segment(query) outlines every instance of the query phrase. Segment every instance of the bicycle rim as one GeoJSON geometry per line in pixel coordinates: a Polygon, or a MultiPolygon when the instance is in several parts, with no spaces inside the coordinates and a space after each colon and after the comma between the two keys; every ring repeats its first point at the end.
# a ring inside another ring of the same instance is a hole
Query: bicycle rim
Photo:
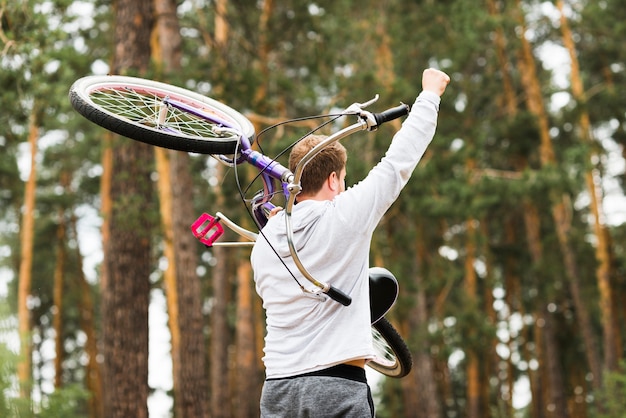
{"type": "Polygon", "coordinates": [[[372,331],[374,342],[375,358],[366,363],[369,367],[387,376],[395,378],[401,378],[407,375],[411,371],[412,365],[412,357],[410,351],[402,338],[391,324],[384,317],[372,325],[372,331]]]}
{"type": "Polygon", "coordinates": [[[191,91],[167,84],[139,78],[122,76],[89,76],[77,80],[70,89],[69,98],[75,110],[89,120],[113,132],[151,145],[178,150],[206,154],[227,154],[234,153],[241,135],[252,142],[254,135],[254,128],[250,121],[234,109],[215,100],[191,91]],[[181,103],[192,111],[183,110],[164,104],[164,99],[181,103]],[[203,115],[226,122],[222,124],[209,121],[203,115]],[[224,126],[232,129],[226,133],[215,129],[224,126]]]}

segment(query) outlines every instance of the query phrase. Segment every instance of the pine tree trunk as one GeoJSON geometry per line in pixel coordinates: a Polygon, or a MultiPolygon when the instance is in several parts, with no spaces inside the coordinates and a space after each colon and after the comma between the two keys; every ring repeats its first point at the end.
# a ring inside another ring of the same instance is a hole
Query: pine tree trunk
{"type": "MultiPolygon", "coordinates": [[[[105,131],[103,136],[102,165],[102,175],[100,181],[100,187],[102,222],[101,230],[102,242],[102,248],[107,248],[110,241],[109,237],[110,223],[112,208],[111,193],[111,185],[113,174],[113,140],[114,136],[110,131],[105,131]]],[[[106,263],[102,263],[100,273],[100,288],[103,295],[106,290],[108,282],[108,273],[106,263]]]]}
{"type": "MultiPolygon", "coordinates": [[[[167,272],[168,306],[172,336],[172,347],[175,417],[205,417],[209,415],[208,392],[208,378],[206,366],[206,349],[203,329],[202,300],[202,292],[200,280],[196,273],[197,261],[197,243],[189,230],[189,226],[195,218],[193,204],[193,182],[189,172],[190,160],[187,153],[157,149],[157,160],[161,166],[160,174],[163,178],[163,184],[160,188],[162,221],[166,237],[167,258],[169,263],[167,272]]],[[[177,3],[172,0],[155,0],[155,10],[157,18],[153,37],[154,59],[160,65],[165,75],[181,69],[181,44],[180,27],[176,13],[177,3]]]]}
{"type": "Polygon", "coordinates": [[[55,352],[54,367],[55,371],[54,384],[55,388],[61,388],[63,371],[62,366],[65,355],[63,340],[63,298],[65,267],[67,255],[66,254],[66,225],[64,213],[64,208],[59,209],[59,224],[57,228],[57,245],[56,262],[54,274],[53,303],[55,308],[53,318],[53,328],[55,332],[55,352]]]}
{"type": "Polygon", "coordinates": [[[541,320],[543,324],[544,362],[544,369],[547,382],[547,391],[549,395],[548,411],[552,411],[552,418],[569,418],[566,399],[566,390],[564,384],[563,371],[561,365],[562,354],[559,349],[556,339],[555,319],[553,318],[553,314],[544,307],[541,313],[541,320]]]}
{"type": "MultiPolygon", "coordinates": [[[[215,302],[212,309],[210,319],[211,332],[210,345],[210,365],[211,413],[214,418],[227,418],[232,416],[231,389],[229,374],[229,348],[230,342],[227,318],[228,303],[230,299],[228,280],[228,262],[224,248],[216,247],[213,254],[216,260],[216,265],[213,270],[213,297],[215,302]]],[[[225,50],[229,35],[229,29],[227,17],[227,10],[228,0],[216,0],[215,4],[214,35],[214,45],[220,52],[225,50]]],[[[216,207],[223,207],[224,200],[220,186],[215,189],[216,199],[216,207]]],[[[220,179],[224,174],[224,166],[219,164],[215,175],[220,179]]]]}
{"type": "MultiPolygon", "coordinates": [[[[257,65],[263,80],[269,80],[269,74],[270,68],[266,64],[268,60],[268,55],[271,48],[268,42],[269,36],[268,32],[269,28],[269,21],[274,9],[274,0],[266,0],[263,3],[257,31],[259,39],[258,44],[258,54],[257,65]]],[[[267,97],[267,84],[265,81],[264,83],[260,83],[255,93],[254,103],[260,103],[267,97]]]]}
{"type": "MultiPolygon", "coordinates": [[[[593,329],[588,309],[580,294],[580,278],[573,251],[570,242],[569,233],[571,226],[571,221],[568,216],[568,208],[571,204],[565,195],[554,200],[552,207],[552,214],[563,259],[564,267],[577,318],[581,328],[581,333],[583,337],[588,365],[593,376],[592,384],[596,388],[601,387],[602,373],[599,351],[593,329]]],[[[537,118],[540,140],[540,147],[539,154],[542,167],[547,167],[556,164],[556,160],[550,138],[548,117],[543,102],[539,81],[536,74],[535,63],[530,44],[524,35],[526,27],[524,18],[521,14],[520,21],[522,29],[520,38],[522,45],[521,56],[519,62],[519,71],[522,76],[522,84],[527,96],[527,104],[529,111],[537,118]]],[[[518,11],[522,14],[522,9],[518,0],[518,11]]]]}
{"type": "MultiPolygon", "coordinates": [[[[543,254],[543,246],[540,236],[540,218],[536,206],[528,202],[524,202],[523,214],[526,240],[531,258],[533,267],[540,267],[543,254]]],[[[541,379],[541,375],[540,371],[533,371],[529,369],[528,374],[532,397],[532,410],[536,413],[543,412],[544,403],[543,390],[544,385],[541,379]]],[[[534,344],[537,350],[534,357],[539,361],[538,367],[541,371],[544,366],[542,362],[542,355],[543,351],[541,343],[539,339],[543,334],[541,325],[535,321],[536,325],[534,335],[535,339],[534,344]]],[[[524,351],[527,363],[533,356],[532,352],[525,348],[524,351]]],[[[524,327],[525,341],[530,341],[530,336],[529,327],[524,327]]],[[[519,307],[523,307],[522,302],[519,307]]]]}
{"type": "MultiPolygon", "coordinates": [[[[407,418],[430,417],[437,418],[441,416],[441,402],[437,387],[434,361],[430,353],[431,343],[428,332],[429,315],[427,297],[424,280],[427,268],[424,267],[429,258],[425,243],[423,241],[424,234],[418,220],[418,230],[415,234],[415,256],[412,261],[414,274],[410,277],[398,278],[400,284],[405,280],[415,280],[408,288],[400,287],[400,294],[414,301],[407,315],[400,319],[400,335],[406,336],[413,335],[418,335],[415,345],[409,344],[409,348],[413,357],[413,371],[399,382],[403,392],[401,400],[403,416],[407,418]],[[405,292],[411,292],[408,296],[405,292]]],[[[378,248],[374,252],[374,266],[382,266],[393,261],[384,257],[378,248]]],[[[387,241],[394,242],[392,228],[387,228],[387,241]]]]}
{"type": "Polygon", "coordinates": [[[180,334],[180,395],[177,400],[180,405],[181,417],[209,417],[209,384],[206,353],[207,349],[204,334],[204,318],[202,312],[202,285],[197,274],[198,258],[197,253],[198,243],[190,232],[189,225],[195,219],[192,194],[193,184],[189,169],[191,160],[187,153],[170,151],[171,160],[171,177],[173,181],[172,217],[174,233],[174,241],[178,311],[180,334]]]}
{"type": "Polygon", "coordinates": [[[161,72],[165,74],[170,74],[181,69],[182,49],[182,38],[180,34],[180,26],[177,14],[177,0],[154,0],[155,22],[151,43],[153,59],[160,68],[161,72]]]}
{"type": "MultiPolygon", "coordinates": [[[[150,146],[124,138],[114,140],[112,152],[113,176],[111,180],[110,197],[112,203],[109,227],[109,241],[104,249],[107,278],[102,300],[103,316],[103,347],[104,361],[105,417],[110,418],[148,418],[148,309],[150,293],[151,245],[153,231],[152,184],[150,177],[154,151],[150,146]]],[[[150,37],[152,22],[152,0],[118,0],[115,10],[115,48],[113,73],[124,73],[130,71],[141,73],[147,69],[150,59],[150,37]]]]}
{"type": "MultiPolygon", "coordinates": [[[[531,408],[532,414],[529,414],[534,418],[546,418],[547,406],[549,402],[546,393],[546,387],[545,370],[547,369],[544,362],[543,322],[540,315],[535,312],[533,314],[533,322],[535,325],[533,329],[533,335],[531,339],[530,332],[525,332],[526,336],[526,341],[534,341],[534,351],[530,349],[527,344],[523,348],[524,353],[527,362],[534,358],[538,363],[536,369],[529,369],[529,378],[531,381],[531,389],[532,401],[531,408]]],[[[531,330],[527,326],[526,330],[531,330]]]]}
{"type": "Polygon", "coordinates": [[[229,285],[227,269],[228,261],[224,247],[214,247],[213,254],[217,264],[213,267],[212,282],[213,298],[214,302],[210,314],[210,329],[209,364],[211,417],[216,418],[228,418],[232,416],[232,410],[229,380],[229,348],[230,342],[227,318],[227,310],[229,298],[229,285]]]}
{"type": "MultiPolygon", "coordinates": [[[[536,357],[540,363],[539,367],[540,371],[535,375],[540,381],[539,387],[535,387],[537,394],[540,389],[542,397],[537,399],[535,407],[540,408],[548,407],[556,413],[558,417],[567,417],[567,410],[563,411],[566,397],[564,387],[560,359],[560,351],[556,343],[554,320],[545,307],[539,311],[536,325],[538,329],[535,335],[540,335],[541,339],[534,342],[538,350],[536,357]]],[[[527,202],[524,206],[524,217],[526,232],[526,239],[528,243],[533,266],[540,266],[543,258],[543,245],[540,239],[540,217],[536,206],[527,202]]],[[[531,385],[538,386],[536,379],[531,385]]]]}
{"type": "MultiPolygon", "coordinates": [[[[470,341],[466,343],[466,347],[465,351],[466,361],[467,399],[466,413],[468,418],[477,418],[481,417],[480,402],[481,397],[480,386],[480,374],[479,357],[475,346],[477,338],[474,332],[470,331],[470,341]]],[[[474,266],[476,250],[476,230],[473,219],[465,222],[467,234],[467,242],[465,246],[466,251],[465,260],[465,291],[468,299],[471,303],[469,309],[473,310],[477,309],[477,278],[474,266]]]]}
{"type": "MultiPolygon", "coordinates": [[[[498,25],[495,30],[494,43],[498,63],[503,83],[503,107],[508,118],[512,121],[518,112],[518,106],[511,76],[511,64],[507,56],[506,50],[507,42],[502,26],[498,25]]],[[[505,301],[509,308],[507,322],[511,324],[511,316],[517,312],[523,314],[523,306],[520,293],[519,278],[515,271],[515,266],[518,261],[514,256],[508,255],[504,261],[504,273],[505,301]]],[[[505,399],[507,416],[513,416],[513,391],[516,377],[515,366],[512,360],[512,355],[507,358],[507,375],[505,384],[508,388],[508,395],[505,399]]],[[[504,224],[506,244],[510,245],[516,241],[515,224],[517,220],[509,217],[504,224]]],[[[501,13],[495,0],[488,0],[487,4],[490,17],[499,18],[501,13]]],[[[510,338],[507,344],[511,353],[515,351],[514,339],[510,338]]],[[[525,169],[526,162],[520,168],[525,169]]]]}
{"type": "MultiPolygon", "coordinates": [[[[601,192],[595,184],[602,182],[596,176],[592,169],[585,173],[586,184],[591,201],[591,212],[594,218],[594,230],[596,238],[596,258],[597,264],[596,275],[600,296],[599,304],[600,308],[603,333],[604,368],[611,371],[617,370],[618,366],[617,336],[614,331],[614,309],[612,292],[610,254],[607,236],[609,233],[606,229],[602,219],[602,199],[601,192]]],[[[569,53],[571,64],[571,80],[573,97],[582,107],[579,118],[581,139],[586,143],[592,143],[590,117],[584,106],[586,99],[579,68],[578,57],[569,23],[563,11],[563,0],[557,0],[556,4],[560,12],[560,26],[564,45],[569,53]]]]}
{"type": "MultiPolygon", "coordinates": [[[[494,391],[499,394],[504,394],[500,378],[499,380],[500,364],[501,360],[497,352],[496,346],[500,343],[495,332],[489,338],[489,344],[485,343],[488,348],[482,352],[481,385],[481,410],[484,418],[489,418],[493,415],[491,408],[491,393],[494,391]],[[494,385],[491,381],[492,377],[496,377],[498,384],[494,385]]],[[[487,219],[483,219],[480,223],[481,242],[480,251],[484,258],[485,269],[484,286],[481,287],[483,296],[483,308],[488,322],[488,326],[496,328],[498,321],[497,314],[495,307],[494,289],[496,286],[493,276],[493,258],[489,246],[489,236],[490,236],[487,219]]]]}
{"type": "Polygon", "coordinates": [[[150,254],[150,236],[153,226],[146,215],[151,209],[151,182],[147,170],[153,151],[147,144],[130,143],[125,146],[118,146],[114,151],[114,164],[116,175],[112,180],[111,198],[114,203],[111,217],[109,246],[104,250],[109,277],[107,288],[103,296],[103,333],[104,337],[106,417],[119,418],[131,416],[141,418],[147,418],[148,376],[148,311],[150,288],[149,276],[152,264],[150,254]],[[127,168],[123,171],[125,179],[119,179],[123,167],[127,168]]]}
{"type": "Polygon", "coordinates": [[[172,196],[172,184],[169,151],[158,147],[154,149],[155,155],[156,167],[158,174],[158,192],[160,208],[161,223],[163,231],[163,254],[167,261],[167,267],[163,274],[163,284],[165,292],[168,317],[168,326],[170,333],[171,345],[173,391],[175,416],[185,417],[182,408],[183,403],[177,400],[182,399],[180,376],[181,360],[181,345],[178,289],[176,279],[177,269],[174,245],[174,230],[172,218],[173,209],[172,196]]]}
{"type": "Polygon", "coordinates": [[[254,322],[252,306],[252,276],[250,263],[246,260],[241,260],[237,269],[238,288],[237,295],[236,343],[236,365],[235,404],[236,416],[244,418],[253,418],[258,416],[259,412],[260,391],[258,389],[258,373],[255,348],[254,327],[254,322]]]}
{"type": "MultiPolygon", "coordinates": [[[[414,358],[413,372],[403,380],[405,412],[407,417],[440,417],[442,412],[441,401],[437,389],[434,363],[430,351],[430,341],[426,339],[420,339],[420,346],[411,347],[414,358]],[[405,379],[408,383],[404,383],[405,379]]],[[[417,265],[415,269],[416,273],[414,278],[416,290],[414,305],[409,316],[409,329],[413,332],[418,332],[424,336],[428,335],[429,312],[424,280],[426,270],[423,266],[428,262],[428,254],[423,231],[416,232],[416,249],[417,257],[413,260],[417,265]]]]}
{"type": "MultiPolygon", "coordinates": [[[[507,59],[506,48],[506,40],[503,29],[499,24],[495,31],[494,43],[496,50],[496,54],[503,82],[503,93],[504,107],[508,116],[511,117],[517,113],[517,102],[511,76],[511,62],[507,59]]],[[[496,0],[488,0],[487,2],[489,14],[493,17],[498,18],[500,14],[496,0]]]]}
{"type": "Polygon", "coordinates": [[[20,243],[21,241],[18,292],[18,330],[20,338],[20,359],[17,367],[18,373],[18,380],[20,387],[20,394],[22,398],[30,400],[32,380],[32,353],[31,330],[31,314],[28,305],[28,299],[31,293],[33,260],[34,231],[37,171],[36,159],[39,133],[39,123],[36,106],[30,115],[28,136],[30,148],[30,173],[25,188],[24,207],[20,235],[20,243]]]}
{"type": "Polygon", "coordinates": [[[77,287],[80,291],[81,296],[79,300],[79,324],[86,336],[85,351],[88,357],[85,369],[86,378],[85,376],[86,387],[90,395],[88,400],[89,418],[104,418],[103,401],[102,374],[98,357],[98,344],[94,317],[95,313],[92,290],[85,277],[82,262],[83,258],[78,244],[77,223],[76,215],[72,213],[71,222],[71,228],[74,236],[77,241],[76,250],[76,254],[78,262],[77,271],[77,287]]]}
{"type": "MultiPolygon", "coordinates": [[[[210,314],[210,358],[209,362],[210,368],[210,409],[212,418],[227,418],[232,416],[232,410],[229,380],[229,348],[230,342],[227,318],[228,303],[230,299],[228,272],[228,260],[225,248],[221,247],[214,247],[213,252],[216,262],[213,272],[212,279],[213,298],[214,302],[210,314]]],[[[224,203],[224,198],[219,185],[215,190],[215,207],[222,207],[224,203]]],[[[216,177],[221,178],[224,174],[224,165],[219,164],[216,169],[216,177]]]]}
{"type": "MultiPolygon", "coordinates": [[[[503,261],[504,269],[503,273],[504,277],[505,301],[508,308],[507,317],[505,320],[508,324],[512,324],[513,315],[518,313],[523,319],[525,312],[521,298],[521,280],[517,272],[518,268],[518,260],[515,254],[509,252],[503,261]]],[[[513,417],[513,391],[516,378],[516,366],[513,361],[513,356],[509,355],[507,359],[507,379],[506,383],[508,387],[509,395],[506,399],[506,417],[513,417]]],[[[518,222],[517,217],[510,216],[505,221],[505,246],[512,246],[517,242],[518,236],[516,232],[516,226],[518,222]]],[[[509,338],[507,345],[511,354],[516,351],[516,343],[514,338],[509,338]]],[[[527,328],[526,326],[522,332],[526,332],[527,328]]]]}

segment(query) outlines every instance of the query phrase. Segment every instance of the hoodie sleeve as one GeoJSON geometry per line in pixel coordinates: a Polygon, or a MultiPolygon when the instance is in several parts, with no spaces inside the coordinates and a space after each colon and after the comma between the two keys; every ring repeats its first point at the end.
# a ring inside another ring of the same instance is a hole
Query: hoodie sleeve
{"type": "Polygon", "coordinates": [[[409,179],[413,171],[422,157],[435,134],[440,98],[433,92],[423,91],[416,99],[409,115],[398,132],[394,136],[392,141],[384,157],[368,174],[365,179],[336,197],[334,202],[336,206],[338,215],[344,222],[357,228],[363,233],[371,233],[385,213],[397,198],[409,179]]]}

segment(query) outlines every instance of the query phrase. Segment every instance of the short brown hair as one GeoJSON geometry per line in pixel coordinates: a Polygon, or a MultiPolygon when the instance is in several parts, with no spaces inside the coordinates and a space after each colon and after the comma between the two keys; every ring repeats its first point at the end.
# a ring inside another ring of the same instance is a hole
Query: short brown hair
{"type": "MultiPolygon", "coordinates": [[[[340,171],[346,166],[347,158],[347,153],[345,147],[336,141],[326,147],[307,163],[302,174],[301,183],[301,192],[307,194],[317,192],[322,188],[323,184],[333,171],[339,175],[340,171]]],[[[318,144],[327,138],[327,136],[321,135],[309,135],[298,142],[293,148],[289,157],[289,168],[293,173],[297,164],[307,153],[318,144]]]]}

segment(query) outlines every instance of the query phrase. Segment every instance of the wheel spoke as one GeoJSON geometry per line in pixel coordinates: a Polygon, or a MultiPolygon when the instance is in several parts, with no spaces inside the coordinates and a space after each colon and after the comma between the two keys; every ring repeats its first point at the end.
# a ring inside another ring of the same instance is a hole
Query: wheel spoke
{"type": "Polygon", "coordinates": [[[206,120],[189,113],[181,111],[168,105],[167,114],[163,123],[159,123],[159,116],[167,94],[158,94],[154,91],[144,91],[126,87],[114,88],[111,87],[90,92],[92,101],[107,111],[136,123],[153,128],[184,135],[207,139],[214,138],[224,138],[224,136],[215,133],[212,124],[206,120]]]}
{"type": "Polygon", "coordinates": [[[390,367],[396,363],[396,359],[395,355],[384,338],[382,336],[376,329],[372,329],[373,334],[373,338],[374,348],[376,352],[377,358],[376,360],[377,362],[390,367]]]}

